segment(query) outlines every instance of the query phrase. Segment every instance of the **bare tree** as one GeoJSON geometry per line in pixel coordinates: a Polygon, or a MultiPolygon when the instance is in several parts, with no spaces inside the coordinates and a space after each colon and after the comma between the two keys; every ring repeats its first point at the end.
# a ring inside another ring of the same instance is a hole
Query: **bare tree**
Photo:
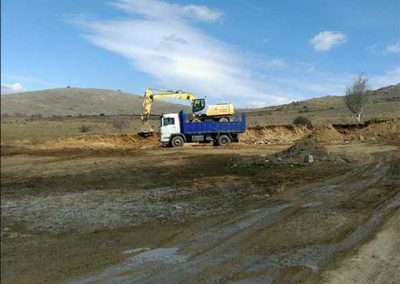
{"type": "Polygon", "coordinates": [[[346,89],[346,95],[344,96],[344,100],[346,104],[349,109],[356,117],[358,122],[360,123],[364,112],[364,108],[368,100],[368,79],[363,76],[363,74],[359,74],[355,79],[352,85],[346,89]]]}

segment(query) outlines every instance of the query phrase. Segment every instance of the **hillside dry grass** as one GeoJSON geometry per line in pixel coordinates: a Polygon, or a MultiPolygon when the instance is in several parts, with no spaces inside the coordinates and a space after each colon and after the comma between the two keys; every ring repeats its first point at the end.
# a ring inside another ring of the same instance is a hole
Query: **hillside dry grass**
{"type": "MultiPolygon", "coordinates": [[[[299,116],[307,117],[314,125],[328,121],[334,124],[345,124],[356,123],[356,119],[347,108],[342,97],[336,96],[329,96],[327,97],[317,98],[309,100],[301,101],[279,106],[268,107],[260,109],[242,109],[248,113],[248,119],[251,124],[258,125],[270,125],[291,124],[294,119],[299,116]]],[[[396,118],[400,118],[400,84],[384,88],[373,91],[366,106],[363,121],[372,120],[383,120],[396,118]]]]}
{"type": "MultiPolygon", "coordinates": [[[[1,144],[27,143],[41,143],[50,140],[55,140],[64,137],[68,137],[89,135],[130,134],[139,132],[141,128],[141,122],[139,116],[83,116],[81,117],[66,117],[56,118],[36,117],[32,118],[14,117],[10,117],[2,118],[1,123],[1,144]],[[120,126],[115,124],[116,118],[124,123],[120,126]]],[[[152,120],[151,122],[157,130],[158,120],[152,120]]]]}
{"type": "MultiPolygon", "coordinates": [[[[2,114],[15,115],[15,114],[26,115],[35,115],[39,114],[46,117],[57,115],[65,116],[69,115],[73,116],[86,115],[99,115],[102,113],[105,115],[117,115],[138,114],[143,111],[143,99],[141,95],[135,95],[118,91],[99,89],[69,88],[62,88],[58,89],[53,89],[37,91],[1,96],[1,106],[2,114]]],[[[157,101],[153,107],[152,113],[157,114],[164,112],[176,112],[183,108],[189,110],[188,101],[186,105],[179,105],[164,101],[157,101]]]]}
{"type": "MultiPolygon", "coordinates": [[[[42,117],[27,117],[3,116],[8,111],[2,105],[10,105],[8,100],[15,96],[17,102],[28,100],[30,95],[36,103],[40,96],[39,92],[2,97],[1,141],[2,145],[18,143],[41,143],[45,141],[58,139],[64,137],[91,135],[134,134],[140,131],[142,126],[139,116],[127,115],[116,116],[108,115],[103,109],[104,105],[115,96],[112,100],[113,104],[108,107],[111,114],[111,107],[116,107],[117,103],[130,101],[131,105],[127,103],[121,111],[122,113],[134,107],[138,113],[140,108],[136,105],[142,102],[140,97],[120,93],[114,94],[104,90],[89,90],[80,97],[74,93],[82,89],[67,89],[68,94],[57,96],[59,101],[67,101],[71,103],[75,95],[77,99],[75,113],[81,112],[85,109],[96,109],[96,115],[88,116],[79,116],[45,117],[44,112],[42,117]],[[98,114],[105,113],[104,117],[98,114]]],[[[242,110],[236,112],[246,111],[248,127],[261,127],[273,125],[291,125],[296,117],[303,116],[309,119],[314,126],[322,125],[328,121],[333,124],[353,124],[357,121],[346,108],[342,97],[325,97],[278,106],[254,110],[250,109],[242,110]]],[[[400,84],[374,91],[367,105],[364,120],[389,120],[395,118],[400,118],[400,84]]],[[[158,101],[155,105],[153,113],[162,112],[175,112],[181,110],[182,106],[158,101]]],[[[159,118],[155,115],[149,122],[156,131],[159,127],[159,118]]],[[[44,95],[47,99],[54,94],[54,90],[50,90],[44,95]]],[[[55,112],[60,111],[61,106],[50,111],[55,112]]],[[[49,106],[45,106],[49,114],[50,112],[49,106]]],[[[35,109],[32,113],[38,113],[39,109],[35,109]]],[[[45,99],[42,98],[43,104],[45,99]]]]}

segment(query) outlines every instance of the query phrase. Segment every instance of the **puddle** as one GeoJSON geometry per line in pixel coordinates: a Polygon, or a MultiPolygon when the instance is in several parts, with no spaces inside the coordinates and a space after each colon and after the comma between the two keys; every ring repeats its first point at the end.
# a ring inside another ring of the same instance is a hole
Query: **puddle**
{"type": "Polygon", "coordinates": [[[237,281],[230,282],[230,284],[268,284],[273,282],[273,277],[267,276],[262,276],[264,277],[253,278],[245,279],[237,281]]]}
{"type": "Polygon", "coordinates": [[[311,202],[304,204],[301,206],[302,208],[313,207],[317,207],[323,204],[324,203],[320,202],[314,201],[316,202],[311,202]]]}
{"type": "Polygon", "coordinates": [[[131,261],[139,263],[144,263],[157,261],[161,262],[165,264],[175,264],[186,261],[187,257],[188,256],[177,254],[178,248],[172,247],[174,248],[161,248],[147,251],[139,254],[129,259],[129,261],[131,261]]]}
{"type": "Polygon", "coordinates": [[[290,205],[292,204],[286,203],[278,205],[265,208],[267,209],[261,210],[250,218],[246,218],[243,220],[225,229],[231,231],[238,231],[249,227],[255,224],[264,219],[272,217],[272,216],[281,211],[292,206],[290,205]]]}
{"type": "Polygon", "coordinates": [[[316,193],[318,197],[319,196],[332,197],[337,197],[343,195],[343,192],[340,191],[340,189],[338,189],[336,185],[332,185],[316,193]]]}
{"type": "Polygon", "coordinates": [[[196,235],[195,239],[190,241],[190,247],[193,249],[199,249],[202,247],[211,245],[214,242],[220,242],[220,239],[227,238],[231,235],[233,235],[247,228],[272,217],[276,214],[292,206],[290,203],[284,203],[280,204],[274,205],[269,205],[265,207],[254,210],[248,211],[252,214],[235,223],[231,224],[223,224],[223,229],[219,228],[199,233],[196,235]]]}
{"type": "Polygon", "coordinates": [[[127,250],[123,252],[122,251],[122,255],[136,254],[142,252],[150,250],[150,248],[137,248],[135,249],[127,250]]]}
{"type": "MultiPolygon", "coordinates": [[[[249,212],[250,214],[238,221],[230,224],[222,224],[214,229],[205,231],[197,235],[191,240],[181,243],[178,247],[190,251],[190,258],[186,255],[178,254],[178,248],[162,249],[157,249],[144,252],[132,257],[125,262],[124,276],[120,270],[121,265],[113,270],[98,276],[90,280],[86,279],[80,283],[103,281],[109,283],[173,283],[180,283],[191,277],[199,274],[203,271],[240,256],[238,252],[232,247],[237,241],[237,233],[259,223],[264,223],[276,214],[292,206],[289,202],[280,204],[271,204],[265,207],[261,208],[255,213],[249,212]]],[[[223,275],[211,276],[208,280],[212,283],[218,282],[222,280],[223,275]]],[[[252,282],[255,283],[267,283],[264,281],[252,282]]]]}
{"type": "MultiPolygon", "coordinates": [[[[339,253],[348,251],[371,234],[384,219],[386,215],[400,207],[400,193],[395,198],[363,224],[339,242],[320,245],[316,245],[285,251],[270,255],[261,255],[243,256],[235,248],[235,244],[243,240],[246,235],[246,228],[260,224],[266,225],[270,219],[280,212],[292,206],[288,203],[268,206],[260,209],[255,213],[251,214],[240,220],[229,224],[225,223],[204,232],[187,241],[180,243],[178,247],[166,248],[160,248],[141,252],[136,255],[129,257],[122,263],[110,267],[95,275],[69,283],[181,283],[193,277],[200,275],[210,269],[223,265],[240,261],[240,265],[235,265],[216,275],[203,276],[202,283],[213,283],[226,280],[228,276],[243,273],[254,274],[247,279],[242,279],[234,283],[246,284],[255,283],[272,283],[288,267],[302,266],[316,272],[339,253]],[[179,249],[191,252],[186,254],[179,253],[179,249]]],[[[319,202],[304,203],[305,206],[320,206],[319,202]]],[[[136,249],[123,252],[126,254],[140,252],[136,249]]]]}
{"type": "Polygon", "coordinates": [[[323,245],[316,245],[294,250],[287,251],[279,254],[264,256],[250,257],[242,264],[245,266],[251,267],[250,271],[257,272],[259,273],[268,269],[280,269],[284,267],[299,266],[304,266],[309,268],[314,272],[318,272],[320,267],[325,264],[330,260],[338,253],[349,250],[364,239],[375,230],[375,229],[383,220],[387,213],[400,207],[400,194],[397,194],[385,207],[375,214],[366,222],[360,226],[354,231],[340,242],[323,245]]]}
{"type": "MultiPolygon", "coordinates": [[[[150,267],[152,271],[156,267],[164,267],[167,265],[175,265],[179,263],[184,262],[188,259],[189,255],[182,255],[178,253],[178,248],[174,247],[169,248],[160,248],[146,251],[128,258],[122,263],[110,267],[95,275],[79,280],[74,280],[67,283],[96,283],[100,282],[111,283],[122,283],[126,280],[128,284],[134,282],[135,277],[142,278],[149,275],[145,273],[150,267]]],[[[122,254],[131,253],[139,249],[135,249],[133,250],[126,251],[122,254]]]]}

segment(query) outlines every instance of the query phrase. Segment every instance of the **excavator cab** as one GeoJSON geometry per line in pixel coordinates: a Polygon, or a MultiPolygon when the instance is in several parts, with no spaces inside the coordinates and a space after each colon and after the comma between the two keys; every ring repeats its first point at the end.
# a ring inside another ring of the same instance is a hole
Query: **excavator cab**
{"type": "Polygon", "coordinates": [[[194,99],[192,102],[192,110],[193,114],[198,115],[205,114],[205,111],[204,111],[206,107],[206,101],[203,97],[203,99],[194,99]]]}

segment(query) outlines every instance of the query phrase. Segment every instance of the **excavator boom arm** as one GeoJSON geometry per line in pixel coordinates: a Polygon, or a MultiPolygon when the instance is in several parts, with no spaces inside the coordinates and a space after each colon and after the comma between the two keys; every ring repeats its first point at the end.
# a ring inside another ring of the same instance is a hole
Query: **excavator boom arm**
{"type": "Polygon", "coordinates": [[[187,92],[179,91],[173,91],[157,89],[146,89],[145,91],[143,103],[143,112],[141,116],[142,121],[147,121],[151,111],[153,103],[155,99],[173,99],[186,100],[190,100],[191,102],[197,98],[192,94],[187,92]],[[157,91],[155,92],[152,91],[157,91]]]}

